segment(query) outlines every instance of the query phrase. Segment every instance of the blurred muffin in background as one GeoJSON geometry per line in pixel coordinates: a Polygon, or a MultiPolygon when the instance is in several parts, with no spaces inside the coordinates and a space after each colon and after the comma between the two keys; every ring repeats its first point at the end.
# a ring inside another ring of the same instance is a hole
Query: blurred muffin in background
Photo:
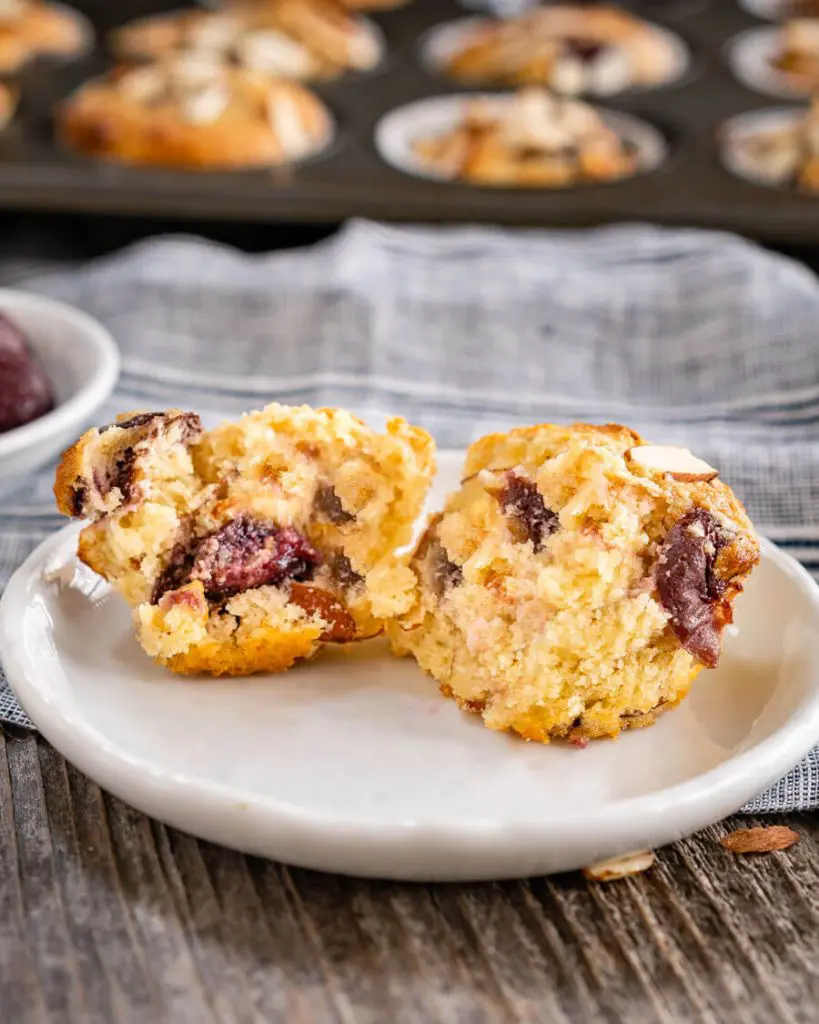
{"type": "Polygon", "coordinates": [[[369,71],[383,59],[383,45],[380,36],[366,20],[349,11],[337,0],[243,0],[229,4],[220,11],[186,10],[144,18],[127,24],[110,35],[110,47],[120,58],[155,60],[182,52],[200,55],[255,71],[302,80],[334,78],[350,71],[369,71]]]}
{"type": "Polygon", "coordinates": [[[79,13],[62,6],[33,0],[1,0],[0,5],[0,74],[6,75],[15,73],[31,60],[39,56],[72,57],[85,50],[89,42],[90,30],[85,20],[79,13]]]}
{"type": "Polygon", "coordinates": [[[57,114],[58,135],[67,146],[87,156],[131,164],[161,166],[195,170],[234,169],[287,164],[317,152],[331,140],[333,129],[332,118],[320,100],[302,84],[182,55],[152,65],[117,67],[105,77],[87,82],[62,105],[57,114]]]}
{"type": "Polygon", "coordinates": [[[819,17],[798,19],[788,22],[781,29],[777,52],[772,63],[777,70],[788,75],[799,88],[811,93],[819,91],[819,17]]]}
{"type": "Polygon", "coordinates": [[[544,89],[530,87],[510,96],[482,97],[465,103],[461,122],[451,130],[415,140],[414,151],[440,177],[484,185],[542,188],[563,187],[584,182],[613,180],[633,174],[638,168],[637,153],[626,139],[620,138],[593,107],[580,101],[556,97],[544,89]]]}
{"type": "MultiPolygon", "coordinates": [[[[461,82],[499,85],[542,84],[566,95],[613,95],[632,87],[646,88],[660,85],[679,77],[682,69],[679,50],[667,33],[617,8],[603,6],[556,5],[539,8],[505,20],[486,20],[472,26],[466,23],[463,41],[453,43],[451,54],[444,57],[442,71],[461,82]]],[[[452,32],[458,24],[454,23],[445,31],[452,32]]]]}
{"type": "Polygon", "coordinates": [[[810,194],[819,194],[819,99],[815,99],[805,112],[773,111],[752,112],[744,118],[773,116],[773,124],[736,133],[729,130],[724,145],[724,158],[733,171],[758,183],[796,188],[810,194]]]}

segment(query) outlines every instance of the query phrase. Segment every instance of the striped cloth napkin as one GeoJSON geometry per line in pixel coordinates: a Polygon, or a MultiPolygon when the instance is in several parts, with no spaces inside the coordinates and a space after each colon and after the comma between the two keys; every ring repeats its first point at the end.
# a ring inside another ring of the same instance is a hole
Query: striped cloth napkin
{"type": "MultiPolygon", "coordinates": [[[[622,420],[653,439],[685,444],[721,470],[743,498],[759,529],[819,573],[819,281],[804,267],[727,234],[630,226],[575,232],[400,228],[355,221],[330,240],[309,248],[254,257],[192,237],[155,238],[92,264],[52,266],[43,274],[31,263],[0,263],[0,284],[8,280],[83,308],[109,326],[123,352],[123,375],[115,395],[97,417],[102,423],[122,410],[180,405],[200,410],[208,419],[239,413],[275,398],[288,403],[340,404],[375,422],[394,411],[431,430],[442,447],[463,445],[486,431],[542,420],[622,420]]],[[[0,501],[0,588],[27,553],[61,521],[54,511],[49,469],[0,501]]],[[[769,811],[819,806],[819,750],[748,809],[769,811]]],[[[27,720],[0,676],[0,718],[23,725],[27,720]]]]}

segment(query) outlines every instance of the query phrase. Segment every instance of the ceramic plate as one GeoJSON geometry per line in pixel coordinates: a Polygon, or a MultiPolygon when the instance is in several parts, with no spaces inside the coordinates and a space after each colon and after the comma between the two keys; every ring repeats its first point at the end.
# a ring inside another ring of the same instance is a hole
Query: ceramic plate
{"type": "MultiPolygon", "coordinates": [[[[518,877],[579,867],[626,851],[665,844],[731,812],[797,763],[819,736],[819,591],[801,566],[769,543],[739,607],[719,670],[701,674],[688,700],[652,727],[578,749],[560,744],[541,746],[490,731],[442,697],[411,661],[391,659],[380,641],[332,652],[283,676],[224,681],[180,679],[149,663],[132,637],[129,614],[119,599],[85,569],[71,573],[78,527],[69,526],[40,546],[14,576],[0,606],[0,650],[10,682],[36,725],[55,747],[95,781],[141,810],[198,836],[239,849],[318,869],[395,879],[442,880],[518,877]]],[[[444,454],[434,502],[457,480],[461,456],[444,454]]]]}
{"type": "MultiPolygon", "coordinates": [[[[452,181],[451,177],[432,168],[412,148],[418,140],[453,130],[461,123],[465,105],[479,98],[489,99],[495,102],[511,102],[512,93],[476,93],[443,95],[416,101],[396,109],[384,116],[376,126],[375,143],[378,153],[385,162],[407,174],[439,181],[452,181]]],[[[663,164],[667,155],[667,145],[661,133],[647,122],[619,111],[598,108],[597,110],[606,124],[622,138],[628,140],[635,148],[638,160],[638,174],[655,170],[663,164]]],[[[567,188],[588,187],[596,183],[583,182],[562,187],[567,188]]],[[[473,187],[482,186],[465,182],[473,187]]]]}

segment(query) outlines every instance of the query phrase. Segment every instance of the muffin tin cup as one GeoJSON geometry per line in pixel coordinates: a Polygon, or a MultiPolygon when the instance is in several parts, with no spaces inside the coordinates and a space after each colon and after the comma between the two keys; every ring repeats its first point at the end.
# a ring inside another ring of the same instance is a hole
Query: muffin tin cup
{"type": "MultiPolygon", "coordinates": [[[[422,139],[454,130],[462,123],[465,105],[479,99],[512,101],[512,93],[484,93],[443,95],[416,101],[389,113],[376,125],[375,136],[376,149],[383,160],[395,169],[413,177],[468,186],[474,188],[504,188],[517,190],[523,186],[508,185],[492,186],[454,179],[431,168],[413,151],[413,144],[422,139]]],[[[639,163],[639,169],[633,174],[605,182],[580,182],[555,189],[540,189],[540,191],[564,191],[596,185],[611,185],[659,169],[668,157],[668,146],[661,132],[645,121],[618,111],[597,108],[602,120],[623,139],[634,147],[639,163]]]]}
{"type": "Polygon", "coordinates": [[[748,152],[745,145],[755,137],[782,129],[799,122],[805,115],[807,107],[778,107],[756,110],[734,117],[720,127],[718,141],[721,163],[731,174],[754,184],[788,193],[795,191],[791,185],[773,177],[765,167],[748,152]]]}
{"type": "Polygon", "coordinates": [[[726,61],[738,80],[747,87],[755,91],[778,98],[795,100],[808,98],[814,91],[797,75],[780,70],[773,63],[781,50],[781,28],[774,26],[765,26],[751,29],[736,36],[727,43],[725,53],[726,61]]]}
{"type": "Polygon", "coordinates": [[[740,7],[749,14],[760,19],[772,21],[782,21],[799,15],[795,5],[785,0],[738,0],[740,7]]]}
{"type": "MultiPolygon", "coordinates": [[[[419,61],[429,74],[465,87],[480,87],[480,82],[468,82],[450,74],[447,70],[448,63],[468,42],[473,33],[482,26],[494,24],[497,19],[480,16],[473,16],[446,22],[434,27],[424,34],[418,44],[419,61]]],[[[599,94],[586,94],[593,98],[603,98],[614,101],[618,96],[643,93],[672,86],[689,75],[692,62],[690,50],[683,40],[674,32],[661,26],[646,22],[647,26],[668,49],[669,67],[667,76],[662,80],[647,86],[635,85],[615,93],[599,94]]]]}

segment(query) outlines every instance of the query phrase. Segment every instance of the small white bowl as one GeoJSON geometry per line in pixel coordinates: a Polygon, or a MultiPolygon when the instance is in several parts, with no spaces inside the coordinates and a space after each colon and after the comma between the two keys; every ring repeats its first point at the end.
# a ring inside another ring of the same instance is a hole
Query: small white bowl
{"type": "Polygon", "coordinates": [[[96,320],[65,304],[30,293],[0,288],[0,313],[5,314],[18,325],[41,362],[54,391],[55,409],[31,422],[0,434],[0,493],[6,491],[56,455],[74,439],[113,390],[119,374],[120,360],[118,349],[109,332],[96,320]]]}

